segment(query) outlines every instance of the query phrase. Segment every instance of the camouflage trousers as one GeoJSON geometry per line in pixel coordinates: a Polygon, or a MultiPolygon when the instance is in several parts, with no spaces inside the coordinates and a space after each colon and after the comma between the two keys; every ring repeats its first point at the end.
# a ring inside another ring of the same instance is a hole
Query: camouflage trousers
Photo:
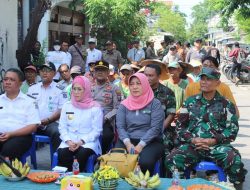
{"type": "Polygon", "coordinates": [[[244,181],[247,170],[244,169],[244,165],[241,161],[241,156],[239,152],[233,147],[229,144],[222,144],[213,146],[209,151],[201,150],[195,150],[195,145],[185,144],[178,148],[173,150],[170,155],[166,157],[165,162],[165,166],[167,170],[173,173],[174,169],[177,168],[182,174],[187,169],[191,169],[198,163],[204,160],[209,161],[214,161],[217,165],[221,167],[228,176],[230,182],[238,184],[244,181]]]}
{"type": "Polygon", "coordinates": [[[168,127],[164,130],[163,136],[164,152],[165,157],[168,156],[174,147],[175,145],[176,134],[175,127],[170,126],[168,127]]]}

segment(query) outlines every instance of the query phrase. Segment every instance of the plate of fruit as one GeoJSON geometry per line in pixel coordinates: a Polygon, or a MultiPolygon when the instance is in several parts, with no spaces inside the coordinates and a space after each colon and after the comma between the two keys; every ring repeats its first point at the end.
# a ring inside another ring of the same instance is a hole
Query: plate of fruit
{"type": "Polygon", "coordinates": [[[35,172],[28,174],[27,178],[28,176],[28,180],[29,179],[34,182],[39,183],[49,183],[55,181],[59,176],[59,174],[54,172],[46,171],[42,171],[44,172],[35,172]]]}
{"type": "Polygon", "coordinates": [[[5,163],[1,163],[0,166],[0,174],[2,174],[7,180],[12,181],[19,181],[24,179],[28,174],[30,170],[30,168],[27,162],[24,164],[17,159],[15,159],[10,163],[12,166],[12,167],[19,171],[22,176],[21,177],[17,177],[13,172],[5,163]]]}
{"type": "Polygon", "coordinates": [[[150,177],[150,174],[148,170],[147,170],[145,174],[145,176],[141,171],[137,174],[133,173],[135,172],[131,172],[128,174],[128,178],[125,178],[126,182],[130,184],[134,188],[138,190],[146,190],[153,189],[157,188],[160,184],[161,182],[158,174],[154,175],[155,176],[150,177]]]}

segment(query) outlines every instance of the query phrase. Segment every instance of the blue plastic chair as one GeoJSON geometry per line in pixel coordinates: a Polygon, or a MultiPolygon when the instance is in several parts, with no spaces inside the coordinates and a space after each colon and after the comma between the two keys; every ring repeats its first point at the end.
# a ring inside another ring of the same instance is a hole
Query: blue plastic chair
{"type": "MultiPolygon", "coordinates": [[[[194,170],[199,171],[205,171],[214,170],[218,172],[218,179],[221,183],[222,181],[226,182],[227,180],[226,176],[222,168],[216,165],[214,162],[203,161],[199,163],[198,163],[194,169],[194,170]]],[[[186,170],[185,173],[186,179],[190,179],[190,170],[186,170]]]]}
{"type": "Polygon", "coordinates": [[[53,149],[50,137],[49,136],[41,135],[36,135],[35,133],[34,137],[35,139],[35,143],[41,142],[44,143],[48,143],[50,146],[50,153],[51,163],[52,165],[53,157],[53,149]]]}
{"type": "Polygon", "coordinates": [[[27,159],[30,155],[31,163],[32,164],[34,169],[37,169],[36,157],[35,150],[36,152],[35,145],[35,138],[33,134],[32,137],[32,144],[29,150],[23,155],[22,156],[20,160],[22,163],[23,164],[25,164],[27,160],[27,159]]]}
{"type": "MultiPolygon", "coordinates": [[[[85,172],[89,173],[93,173],[94,171],[94,169],[95,163],[98,157],[96,154],[92,154],[88,159],[85,167],[85,172]]],[[[57,167],[58,161],[58,154],[56,151],[53,155],[53,159],[51,169],[53,169],[56,165],[57,167]]]]}

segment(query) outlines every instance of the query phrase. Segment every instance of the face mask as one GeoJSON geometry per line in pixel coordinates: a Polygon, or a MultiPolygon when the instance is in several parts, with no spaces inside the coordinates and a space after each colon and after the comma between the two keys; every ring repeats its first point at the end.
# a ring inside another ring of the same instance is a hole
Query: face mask
{"type": "Polygon", "coordinates": [[[55,51],[59,51],[60,49],[60,45],[57,45],[53,46],[53,47],[55,51]]]}

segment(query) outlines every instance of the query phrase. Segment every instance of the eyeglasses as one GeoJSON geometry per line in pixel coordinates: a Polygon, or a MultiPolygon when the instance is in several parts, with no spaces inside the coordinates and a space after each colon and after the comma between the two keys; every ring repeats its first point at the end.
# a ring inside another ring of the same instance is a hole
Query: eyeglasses
{"type": "Polygon", "coordinates": [[[60,73],[66,73],[70,71],[68,70],[63,70],[65,71],[60,71],[60,73]]]}
{"type": "Polygon", "coordinates": [[[52,72],[52,70],[48,68],[42,68],[44,69],[40,70],[41,72],[46,73],[52,72]]]}

